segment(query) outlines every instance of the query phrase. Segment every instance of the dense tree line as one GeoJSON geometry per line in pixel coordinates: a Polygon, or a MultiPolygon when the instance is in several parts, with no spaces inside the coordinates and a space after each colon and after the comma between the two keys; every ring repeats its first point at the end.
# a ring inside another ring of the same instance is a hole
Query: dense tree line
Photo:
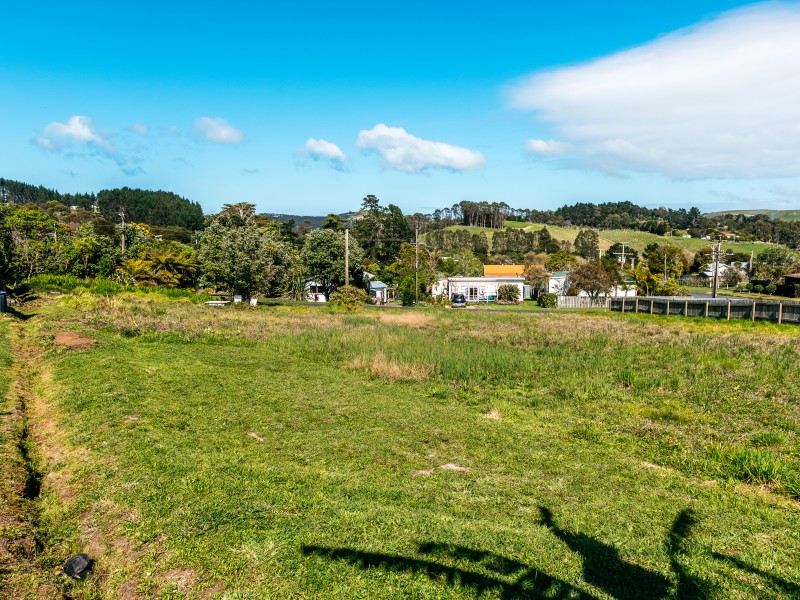
{"type": "Polygon", "coordinates": [[[95,194],[62,194],[57,191],[40,186],[35,186],[17,181],[0,178],[0,200],[7,203],[22,204],[30,203],[41,205],[53,201],[61,203],[67,206],[78,206],[89,211],[96,200],[95,194]]]}
{"type": "Polygon", "coordinates": [[[124,187],[120,189],[104,190],[96,194],[62,194],[57,191],[12,180],[0,179],[0,198],[3,202],[20,205],[33,204],[42,207],[49,205],[52,210],[69,211],[71,206],[87,211],[96,211],[107,220],[118,221],[120,209],[124,207],[126,220],[161,227],[180,227],[189,231],[202,229],[204,222],[203,211],[199,204],[170,192],[141,190],[124,187]]]}
{"type": "Polygon", "coordinates": [[[202,229],[204,222],[204,217],[202,209],[198,203],[192,202],[173,193],[161,191],[149,191],[124,187],[119,189],[101,191],[97,195],[97,204],[102,215],[107,219],[115,219],[119,213],[119,209],[124,208],[127,219],[155,226],[169,226],[182,227],[191,231],[202,229]]]}
{"type": "Polygon", "coordinates": [[[761,241],[782,244],[795,249],[800,249],[800,221],[773,220],[768,215],[757,215],[725,214],[712,217],[704,216],[696,206],[689,209],[647,208],[630,202],[584,203],[563,206],[555,210],[518,209],[510,207],[505,203],[495,203],[463,201],[448,208],[440,209],[424,217],[424,231],[429,232],[455,225],[461,225],[501,229],[508,220],[548,225],[603,229],[628,229],[644,231],[660,235],[676,232],[698,238],[708,236],[712,238],[724,231],[734,233],[743,241],[761,241]]]}

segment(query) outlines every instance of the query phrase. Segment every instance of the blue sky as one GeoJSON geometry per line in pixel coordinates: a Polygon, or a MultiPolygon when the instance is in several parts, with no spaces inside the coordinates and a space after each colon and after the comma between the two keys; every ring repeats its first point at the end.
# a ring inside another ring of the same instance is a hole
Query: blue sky
{"type": "Polygon", "coordinates": [[[408,211],[428,211],[466,199],[507,202],[514,207],[548,209],[565,203],[628,200],[650,206],[699,206],[710,211],[725,208],[800,208],[800,4],[794,2],[675,1],[668,3],[618,2],[258,2],[14,3],[3,8],[4,35],[0,50],[0,175],[73,193],[122,186],[169,190],[200,202],[206,212],[215,212],[224,203],[252,201],[260,211],[314,214],[357,209],[363,196],[371,193],[408,211]]]}

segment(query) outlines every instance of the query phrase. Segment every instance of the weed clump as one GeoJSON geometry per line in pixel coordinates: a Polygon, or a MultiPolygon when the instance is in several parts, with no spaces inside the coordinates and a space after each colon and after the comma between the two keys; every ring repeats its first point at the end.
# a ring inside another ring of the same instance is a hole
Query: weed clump
{"type": "Polygon", "coordinates": [[[335,310],[352,311],[362,309],[367,301],[367,295],[365,291],[354,286],[342,286],[331,294],[330,300],[328,304],[330,308],[335,310]]]}
{"type": "Polygon", "coordinates": [[[773,487],[795,498],[800,497],[800,473],[795,465],[786,460],[779,452],[766,448],[714,446],[710,453],[712,459],[718,463],[721,473],[725,476],[748,483],[773,487]]]}

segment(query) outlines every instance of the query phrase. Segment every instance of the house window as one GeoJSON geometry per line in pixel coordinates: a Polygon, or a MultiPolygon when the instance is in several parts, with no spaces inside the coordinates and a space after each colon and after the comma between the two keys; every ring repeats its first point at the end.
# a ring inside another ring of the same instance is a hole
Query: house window
{"type": "Polygon", "coordinates": [[[476,287],[469,287],[468,290],[467,296],[467,300],[472,301],[477,301],[479,296],[478,295],[478,288],[476,287]]]}

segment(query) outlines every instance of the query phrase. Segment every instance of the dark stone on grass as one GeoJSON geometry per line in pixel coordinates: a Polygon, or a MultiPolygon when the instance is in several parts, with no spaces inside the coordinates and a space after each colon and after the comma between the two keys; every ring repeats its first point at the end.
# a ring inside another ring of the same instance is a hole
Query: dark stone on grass
{"type": "Polygon", "coordinates": [[[63,569],[64,573],[72,578],[80,580],[85,578],[91,569],[93,562],[85,553],[79,553],[69,558],[65,563],[63,569]]]}

